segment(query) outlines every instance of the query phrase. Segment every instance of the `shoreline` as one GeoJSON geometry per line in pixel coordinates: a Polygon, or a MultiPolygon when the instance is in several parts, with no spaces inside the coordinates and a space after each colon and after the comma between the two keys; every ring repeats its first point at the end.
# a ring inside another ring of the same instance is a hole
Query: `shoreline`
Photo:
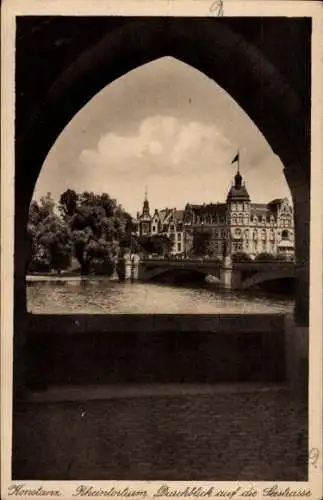
{"type": "Polygon", "coordinates": [[[76,282],[93,280],[93,279],[97,280],[112,281],[119,281],[119,278],[112,277],[101,275],[84,276],[78,275],[63,276],[55,275],[26,275],[26,282],[44,282],[49,281],[47,282],[64,281],[62,282],[69,281],[74,281],[76,282]]]}

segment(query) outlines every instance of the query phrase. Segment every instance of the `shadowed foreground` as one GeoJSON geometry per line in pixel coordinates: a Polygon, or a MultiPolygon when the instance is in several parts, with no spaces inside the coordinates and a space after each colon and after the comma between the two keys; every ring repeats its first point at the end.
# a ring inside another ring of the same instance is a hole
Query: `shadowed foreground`
{"type": "MultiPolygon", "coordinates": [[[[160,395],[136,394],[99,400],[82,400],[82,391],[78,402],[27,402],[18,404],[14,416],[13,479],[74,480],[114,479],[125,480],[276,480],[307,480],[307,406],[286,387],[277,385],[268,388],[233,386],[227,385],[204,394],[190,394],[188,389],[182,389],[182,395],[167,393],[166,387],[160,395]]],[[[122,386],[117,391],[122,395],[122,386]]]]}

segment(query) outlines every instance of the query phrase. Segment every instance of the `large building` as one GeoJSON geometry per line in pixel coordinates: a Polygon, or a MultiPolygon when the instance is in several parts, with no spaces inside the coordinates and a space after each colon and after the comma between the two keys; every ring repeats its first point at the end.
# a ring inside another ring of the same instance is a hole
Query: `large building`
{"type": "Polygon", "coordinates": [[[149,202],[146,194],[142,212],[137,214],[138,235],[150,236],[156,234],[166,234],[173,242],[172,254],[189,256],[193,251],[193,242],[196,234],[205,232],[209,233],[209,255],[221,258],[238,253],[247,253],[252,259],[262,253],[281,255],[289,259],[294,259],[294,223],[293,208],[287,198],[273,200],[268,203],[252,203],[245,184],[238,169],[224,204],[220,203],[197,205],[187,204],[184,210],[169,209],[157,210],[150,214],[149,202]]]}

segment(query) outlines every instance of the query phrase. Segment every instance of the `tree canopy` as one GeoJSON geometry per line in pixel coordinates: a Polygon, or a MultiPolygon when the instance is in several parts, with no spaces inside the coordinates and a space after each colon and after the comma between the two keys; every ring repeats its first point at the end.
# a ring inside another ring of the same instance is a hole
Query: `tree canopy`
{"type": "Polygon", "coordinates": [[[82,274],[87,274],[99,268],[111,273],[121,253],[126,248],[134,247],[136,243],[135,228],[131,216],[106,193],[98,194],[90,192],[77,193],[73,190],[68,189],[60,195],[57,205],[49,193],[38,202],[34,201],[30,204],[29,220],[27,229],[32,241],[29,270],[59,270],[67,269],[71,264],[71,259],[75,258],[78,263],[82,274]]]}

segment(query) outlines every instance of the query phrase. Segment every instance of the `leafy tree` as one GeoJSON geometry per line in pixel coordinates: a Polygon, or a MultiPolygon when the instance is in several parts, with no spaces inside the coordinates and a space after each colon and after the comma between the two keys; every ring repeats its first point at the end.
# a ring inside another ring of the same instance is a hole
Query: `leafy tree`
{"type": "Polygon", "coordinates": [[[232,262],[236,263],[251,262],[252,260],[250,256],[247,253],[243,252],[237,252],[232,255],[232,262]]]}
{"type": "Polygon", "coordinates": [[[193,253],[197,256],[201,256],[208,255],[210,248],[212,235],[210,231],[194,231],[193,236],[193,245],[192,249],[193,253]]]}
{"type": "Polygon", "coordinates": [[[62,193],[59,200],[59,209],[61,213],[63,218],[65,219],[74,215],[75,213],[78,201],[78,196],[76,192],[73,190],[69,189],[62,193]]]}
{"type": "Polygon", "coordinates": [[[80,264],[82,274],[88,274],[93,267],[94,263],[102,269],[113,269],[119,257],[120,248],[130,247],[132,237],[132,233],[135,229],[130,215],[126,212],[106,193],[98,194],[91,192],[84,192],[78,195],[68,190],[61,195],[60,202],[62,213],[69,214],[69,223],[72,233],[72,237],[74,245],[74,254],[80,264]]]}
{"type": "Polygon", "coordinates": [[[50,194],[40,199],[39,203],[34,200],[31,204],[27,230],[31,241],[31,264],[30,269],[34,270],[38,267],[42,270],[55,269],[59,271],[70,265],[71,258],[73,254],[80,266],[82,275],[91,272],[112,272],[115,267],[122,249],[129,248],[137,250],[138,244],[135,235],[135,227],[131,216],[126,212],[106,193],[98,194],[86,191],[80,194],[68,188],[59,198],[58,210],[59,216],[55,211],[55,203],[50,194]]]}
{"type": "Polygon", "coordinates": [[[277,257],[275,255],[268,253],[264,252],[259,254],[255,257],[255,261],[260,262],[275,262],[277,261],[277,257]]]}
{"type": "Polygon", "coordinates": [[[46,218],[39,229],[38,241],[45,251],[48,257],[49,263],[49,267],[59,272],[64,269],[68,268],[70,265],[72,253],[72,241],[70,231],[69,229],[57,215],[51,215],[46,218]]]}
{"type": "Polygon", "coordinates": [[[157,253],[158,255],[163,256],[167,254],[172,250],[173,244],[173,243],[169,237],[165,234],[156,234],[151,237],[153,250],[153,253],[157,253]]]}
{"type": "Polygon", "coordinates": [[[157,234],[150,236],[141,236],[138,240],[139,245],[144,249],[147,253],[152,254],[154,253],[162,256],[168,254],[171,250],[173,246],[173,243],[169,237],[165,234],[157,234]]]}
{"type": "Polygon", "coordinates": [[[33,200],[30,206],[27,228],[27,234],[30,244],[30,255],[27,269],[30,271],[48,271],[52,269],[60,270],[65,268],[69,265],[71,250],[71,243],[67,228],[55,212],[55,202],[49,192],[47,195],[41,198],[39,202],[33,200]]]}

